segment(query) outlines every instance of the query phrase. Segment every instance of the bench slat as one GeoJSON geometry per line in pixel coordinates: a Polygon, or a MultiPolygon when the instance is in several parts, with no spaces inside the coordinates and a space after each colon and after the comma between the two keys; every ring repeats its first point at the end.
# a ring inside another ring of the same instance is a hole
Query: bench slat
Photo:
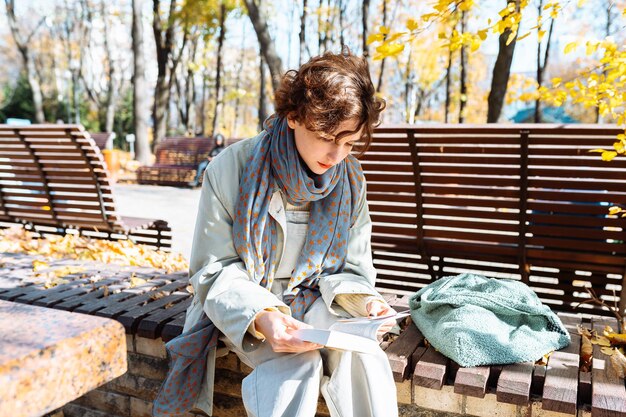
{"type": "Polygon", "coordinates": [[[467,395],[480,398],[484,397],[487,386],[487,382],[489,378],[490,370],[490,366],[480,366],[476,367],[460,367],[457,372],[454,383],[454,392],[458,394],[467,395]]]}
{"type": "Polygon", "coordinates": [[[499,402],[521,405],[527,405],[529,401],[534,367],[534,363],[529,362],[514,364],[503,366],[497,384],[496,393],[496,397],[499,402]]]}
{"type": "MultiPolygon", "coordinates": [[[[603,354],[599,345],[593,345],[592,390],[592,415],[595,417],[626,417],[626,391],[624,378],[618,378],[610,379],[607,374],[608,370],[611,365],[609,357],[603,354]]],[[[615,329],[617,328],[617,321],[613,318],[600,318],[594,317],[592,320],[592,328],[601,334],[605,326],[608,325],[615,329]]]]}
{"type": "Polygon", "coordinates": [[[413,384],[424,387],[440,390],[445,380],[447,372],[448,358],[447,358],[430,346],[417,363],[413,375],[413,384]]]}
{"type": "Polygon", "coordinates": [[[165,343],[181,334],[183,330],[186,316],[186,313],[181,313],[171,321],[165,324],[161,333],[161,337],[165,343]]]}
{"type": "Polygon", "coordinates": [[[581,321],[580,317],[563,313],[559,313],[559,317],[570,334],[572,341],[569,346],[559,351],[554,352],[550,358],[550,366],[547,370],[542,399],[542,409],[571,414],[576,414],[577,401],[578,397],[578,368],[580,360],[580,337],[578,334],[577,327],[581,321]]]}
{"type": "Polygon", "coordinates": [[[116,317],[116,320],[120,322],[124,326],[128,333],[137,334],[137,328],[141,320],[150,313],[155,311],[159,311],[169,305],[178,303],[183,300],[188,299],[190,295],[189,293],[184,293],[179,291],[175,291],[159,299],[155,300],[147,299],[145,305],[140,305],[127,311],[116,317]]]}
{"type": "Polygon", "coordinates": [[[166,324],[180,314],[186,312],[193,298],[192,296],[188,296],[172,306],[159,309],[149,314],[142,319],[137,326],[137,336],[155,339],[161,336],[162,330],[166,324]]]}
{"type": "Polygon", "coordinates": [[[411,357],[416,348],[423,343],[424,337],[414,324],[411,321],[408,326],[400,335],[384,352],[387,354],[395,382],[401,382],[409,377],[412,369],[411,357]]]}

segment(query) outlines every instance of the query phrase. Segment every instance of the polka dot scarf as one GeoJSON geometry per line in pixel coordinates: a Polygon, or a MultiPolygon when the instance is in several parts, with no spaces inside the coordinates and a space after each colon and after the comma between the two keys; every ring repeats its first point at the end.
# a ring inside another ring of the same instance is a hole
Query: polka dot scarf
{"type": "Polygon", "coordinates": [[[203,318],[186,332],[169,341],[166,345],[169,361],[169,368],[168,373],[153,403],[153,417],[161,417],[178,416],[185,413],[192,408],[198,398],[206,370],[209,350],[217,346],[219,332],[209,318],[203,314],[203,318]]]}
{"type": "Polygon", "coordinates": [[[301,321],[307,309],[320,295],[318,284],[320,278],[341,271],[345,263],[349,229],[356,219],[359,196],[363,190],[363,174],[359,162],[351,155],[321,175],[307,173],[306,164],[300,158],[294,142],[293,130],[288,127],[287,120],[273,115],[264,122],[264,135],[254,149],[247,163],[240,181],[239,198],[236,205],[233,235],[236,251],[244,262],[249,275],[263,287],[270,289],[277,266],[277,223],[268,213],[271,197],[277,187],[284,193],[290,204],[297,205],[312,201],[306,240],[284,295],[285,302],[290,305],[293,316],[301,321]]]}

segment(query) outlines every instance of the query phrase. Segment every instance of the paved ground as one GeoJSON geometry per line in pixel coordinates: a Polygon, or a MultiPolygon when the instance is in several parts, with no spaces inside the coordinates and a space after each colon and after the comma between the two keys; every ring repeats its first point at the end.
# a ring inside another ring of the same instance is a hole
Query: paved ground
{"type": "Polygon", "coordinates": [[[161,219],[168,221],[173,231],[172,251],[182,253],[188,260],[190,255],[194,228],[200,194],[200,188],[195,189],[131,184],[117,184],[112,188],[117,211],[121,215],[161,219]]]}

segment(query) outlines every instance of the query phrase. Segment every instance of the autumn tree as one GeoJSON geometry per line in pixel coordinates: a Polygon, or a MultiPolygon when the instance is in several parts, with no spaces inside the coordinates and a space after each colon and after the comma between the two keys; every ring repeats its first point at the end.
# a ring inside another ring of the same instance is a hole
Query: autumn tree
{"type": "Polygon", "coordinates": [[[30,46],[33,38],[39,29],[45,22],[45,17],[40,18],[35,27],[24,33],[22,28],[26,26],[18,22],[15,11],[15,0],[5,0],[8,22],[13,39],[19,51],[30,88],[32,92],[35,111],[35,118],[37,123],[44,123],[45,117],[43,107],[43,98],[42,91],[35,65],[35,58],[30,46]]]}
{"type": "Polygon", "coordinates": [[[143,8],[144,0],[132,0],[132,33],[133,67],[133,128],[135,136],[135,158],[145,166],[149,163],[151,153],[148,138],[149,101],[148,95],[144,93],[148,90],[145,71],[146,71],[145,46],[143,34],[143,8]]]}
{"type": "Polygon", "coordinates": [[[280,80],[284,72],[282,61],[278,55],[273,41],[270,35],[266,19],[260,8],[261,0],[244,0],[248,15],[256,33],[260,48],[261,55],[266,62],[271,74],[272,85],[275,92],[280,84],[280,80]]]}

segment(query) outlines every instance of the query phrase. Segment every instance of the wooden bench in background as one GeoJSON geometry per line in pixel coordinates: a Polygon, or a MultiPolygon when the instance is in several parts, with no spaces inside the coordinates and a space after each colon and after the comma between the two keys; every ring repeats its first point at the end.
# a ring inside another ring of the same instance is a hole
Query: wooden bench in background
{"type": "Polygon", "coordinates": [[[137,171],[137,180],[139,184],[169,185],[176,186],[186,186],[195,179],[198,166],[201,162],[207,158],[215,143],[214,138],[198,137],[172,137],[166,139],[156,147],[155,154],[156,159],[154,165],[141,167],[137,171]]]}
{"type": "MultiPolygon", "coordinates": [[[[577,310],[573,307],[585,298],[584,286],[592,284],[599,295],[624,307],[626,220],[607,216],[608,204],[626,204],[625,160],[605,164],[587,149],[611,146],[617,128],[574,126],[429,126],[390,126],[377,129],[374,144],[362,162],[368,181],[368,196],[373,225],[372,247],[380,291],[399,309],[408,307],[408,296],[439,277],[465,272],[521,280],[531,286],[545,303],[557,310],[572,334],[573,344],[551,355],[547,363],[461,368],[427,345],[416,326],[409,325],[395,341],[383,344],[397,382],[399,407],[403,416],[418,416],[425,409],[446,413],[481,416],[558,416],[563,414],[626,417],[626,390],[623,378],[608,379],[605,370],[610,363],[596,350],[591,372],[580,371],[580,339],[575,330],[577,322],[596,328],[613,323],[607,312],[592,306],[577,310]]],[[[167,370],[164,343],[182,332],[185,310],[191,301],[185,272],[166,275],[159,271],[94,265],[63,284],[50,289],[32,283],[32,255],[6,255],[0,277],[0,299],[116,318],[127,330],[129,373],[64,407],[66,417],[86,415],[89,411],[99,416],[149,416],[151,404],[167,370]],[[130,274],[147,282],[132,287],[130,274]]],[[[241,380],[250,370],[231,353],[217,360],[215,416],[245,415],[240,397],[241,380]]],[[[329,415],[322,403],[317,415],[329,415]]]]}
{"type": "Polygon", "coordinates": [[[81,125],[46,125],[16,126],[0,125],[0,227],[21,225],[34,232],[56,234],[77,233],[91,237],[111,239],[130,239],[137,243],[147,244],[153,247],[166,249],[171,247],[171,230],[166,221],[122,216],[117,214],[105,163],[100,150],[81,125]]]}

